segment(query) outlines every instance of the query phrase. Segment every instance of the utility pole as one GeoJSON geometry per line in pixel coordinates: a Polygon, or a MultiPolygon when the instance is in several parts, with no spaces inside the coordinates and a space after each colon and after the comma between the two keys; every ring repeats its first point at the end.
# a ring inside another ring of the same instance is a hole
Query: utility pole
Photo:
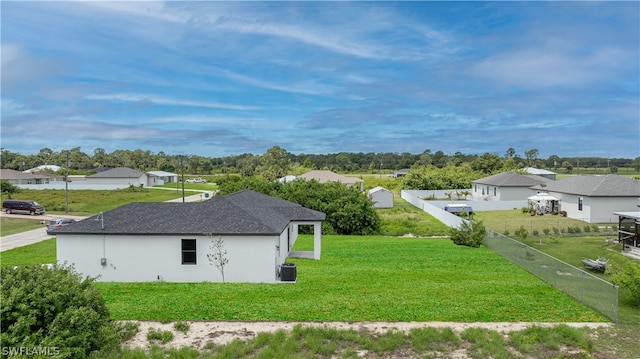
{"type": "Polygon", "coordinates": [[[69,173],[69,169],[70,163],[69,156],[69,152],[67,149],[66,154],[66,163],[65,188],[65,213],[68,213],[68,191],[69,173]]]}

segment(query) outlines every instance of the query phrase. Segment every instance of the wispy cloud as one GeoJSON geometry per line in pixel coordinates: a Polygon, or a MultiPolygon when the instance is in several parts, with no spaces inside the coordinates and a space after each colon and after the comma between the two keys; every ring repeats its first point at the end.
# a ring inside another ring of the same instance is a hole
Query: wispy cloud
{"type": "Polygon", "coordinates": [[[211,108],[231,110],[257,110],[261,107],[230,104],[220,103],[205,101],[197,101],[171,98],[147,94],[123,93],[119,94],[91,94],[86,96],[86,99],[91,100],[109,101],[118,102],[126,102],[147,103],[159,105],[175,106],[194,107],[211,108]]]}

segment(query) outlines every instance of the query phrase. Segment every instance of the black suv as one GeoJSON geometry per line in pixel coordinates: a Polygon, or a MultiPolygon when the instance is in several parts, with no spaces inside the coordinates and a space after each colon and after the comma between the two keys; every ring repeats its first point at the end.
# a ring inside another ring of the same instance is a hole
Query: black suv
{"type": "Polygon", "coordinates": [[[14,213],[22,213],[34,215],[39,214],[45,214],[45,208],[39,204],[35,201],[29,200],[5,200],[2,205],[2,210],[9,214],[14,213]]]}

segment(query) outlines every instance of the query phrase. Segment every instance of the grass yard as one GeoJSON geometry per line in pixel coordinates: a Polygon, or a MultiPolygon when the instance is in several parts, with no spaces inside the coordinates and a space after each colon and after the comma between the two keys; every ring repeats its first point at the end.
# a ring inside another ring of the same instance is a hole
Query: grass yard
{"type": "Polygon", "coordinates": [[[499,233],[505,234],[512,237],[521,226],[527,231],[529,236],[534,236],[534,231],[537,231],[539,236],[545,237],[545,228],[550,233],[546,236],[561,236],[572,235],[569,228],[579,228],[580,232],[574,234],[581,235],[593,235],[612,236],[617,238],[617,231],[613,231],[611,224],[594,224],[586,223],[582,221],[556,215],[530,216],[529,213],[524,213],[519,209],[496,211],[483,211],[474,213],[474,219],[478,220],[482,220],[486,227],[494,230],[499,233]]]}
{"type": "MultiPolygon", "coordinates": [[[[91,215],[110,210],[131,202],[161,202],[177,198],[182,196],[182,192],[159,189],[134,187],[125,189],[113,190],[73,190],[69,191],[68,199],[69,211],[69,215],[91,215]]],[[[37,201],[46,208],[47,213],[64,214],[65,208],[65,190],[37,190],[21,189],[19,193],[12,195],[16,199],[29,199],[37,201]]],[[[191,195],[197,193],[186,190],[185,195],[191,195]]],[[[1,195],[0,200],[6,199],[6,195],[1,195]]]]}
{"type": "Polygon", "coordinates": [[[401,236],[409,234],[417,236],[447,236],[449,232],[449,227],[444,224],[425,212],[418,209],[398,196],[394,197],[394,207],[389,209],[378,209],[377,211],[381,219],[381,234],[389,236],[401,236]]]}
{"type": "Polygon", "coordinates": [[[25,218],[16,218],[0,217],[0,236],[6,236],[27,231],[44,227],[44,225],[40,223],[42,220],[42,218],[35,216],[25,216],[25,218]]]}
{"type": "MultiPolygon", "coordinates": [[[[156,320],[161,321],[186,320],[232,320],[359,321],[539,321],[543,322],[584,321],[607,321],[603,317],[520,269],[496,254],[483,247],[478,249],[457,246],[447,239],[329,236],[324,236],[322,260],[293,260],[298,266],[297,284],[195,283],[95,283],[106,302],[114,319],[156,320]]],[[[309,236],[301,241],[311,242],[309,236]]]]}
{"type": "Polygon", "coordinates": [[[44,264],[51,264],[56,263],[56,239],[52,238],[44,241],[33,244],[4,251],[0,253],[0,265],[3,267],[24,266],[44,264]]]}

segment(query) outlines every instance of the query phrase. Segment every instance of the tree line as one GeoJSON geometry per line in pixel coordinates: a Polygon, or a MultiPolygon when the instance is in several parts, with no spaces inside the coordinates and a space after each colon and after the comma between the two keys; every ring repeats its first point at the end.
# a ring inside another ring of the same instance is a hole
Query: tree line
{"type": "Polygon", "coordinates": [[[1,149],[0,168],[24,170],[43,165],[57,165],[75,171],[93,171],[102,167],[127,167],[142,171],[161,170],[169,172],[182,172],[201,175],[223,173],[239,174],[244,177],[267,171],[306,169],[325,169],[345,173],[377,173],[413,167],[417,165],[432,166],[439,168],[468,164],[475,170],[485,173],[491,173],[505,166],[516,168],[530,167],[545,168],[553,170],[562,169],[570,173],[576,168],[594,168],[615,173],[618,168],[633,168],[640,172],[640,158],[564,157],[552,155],[547,158],[540,158],[538,149],[529,149],[520,154],[513,148],[508,148],[503,154],[487,153],[481,155],[473,154],[434,152],[429,149],[417,154],[405,152],[363,153],[340,152],[329,154],[293,154],[275,145],[260,156],[248,153],[222,157],[209,157],[197,155],[171,155],[162,151],[155,153],[148,150],[116,150],[110,153],[102,148],[95,148],[92,153],[86,153],[78,147],[60,151],[54,151],[49,148],[43,148],[36,154],[27,155],[1,149]]]}

